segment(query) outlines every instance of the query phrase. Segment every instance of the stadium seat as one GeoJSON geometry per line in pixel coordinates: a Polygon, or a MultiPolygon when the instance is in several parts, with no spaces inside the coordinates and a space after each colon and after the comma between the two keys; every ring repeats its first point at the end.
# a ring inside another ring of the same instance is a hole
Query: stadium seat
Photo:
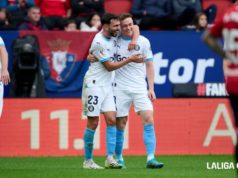
{"type": "Polygon", "coordinates": [[[203,9],[205,9],[211,5],[214,4],[217,6],[217,13],[215,21],[217,20],[217,18],[221,16],[228,7],[232,5],[232,2],[229,0],[203,0],[202,3],[203,3],[202,5],[203,9]]]}
{"type": "Polygon", "coordinates": [[[111,13],[115,14],[119,14],[123,12],[130,12],[132,4],[132,0],[105,0],[104,3],[105,11],[111,13]]]}

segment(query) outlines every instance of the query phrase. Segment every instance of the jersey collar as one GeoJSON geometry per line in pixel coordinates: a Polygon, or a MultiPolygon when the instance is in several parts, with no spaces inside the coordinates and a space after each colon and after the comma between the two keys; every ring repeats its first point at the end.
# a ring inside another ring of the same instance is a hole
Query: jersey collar
{"type": "Polygon", "coordinates": [[[122,39],[127,41],[131,41],[132,40],[131,37],[125,36],[121,36],[122,39]]]}

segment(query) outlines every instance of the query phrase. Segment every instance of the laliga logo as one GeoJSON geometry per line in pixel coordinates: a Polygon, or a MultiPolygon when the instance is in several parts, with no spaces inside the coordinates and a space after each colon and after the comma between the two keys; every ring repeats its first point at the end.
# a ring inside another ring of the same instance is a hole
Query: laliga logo
{"type": "Polygon", "coordinates": [[[194,65],[191,59],[185,58],[179,58],[175,60],[169,65],[169,60],[167,59],[163,59],[163,54],[164,53],[160,52],[154,55],[155,79],[155,84],[162,84],[166,83],[167,78],[167,74],[161,74],[161,69],[169,67],[168,78],[171,83],[186,83],[190,82],[193,76],[194,71],[195,72],[194,79],[194,83],[200,83],[204,82],[205,75],[207,68],[212,67],[214,67],[215,62],[215,58],[202,59],[198,59],[197,62],[196,68],[194,68],[194,65]],[[180,74],[181,69],[183,70],[182,74],[180,74]]]}
{"type": "Polygon", "coordinates": [[[52,68],[57,74],[56,79],[57,81],[61,81],[61,79],[60,75],[67,66],[66,67],[67,59],[67,51],[71,42],[72,41],[67,41],[60,39],[59,39],[52,41],[48,41],[48,45],[51,50],[51,62],[52,68]]]}

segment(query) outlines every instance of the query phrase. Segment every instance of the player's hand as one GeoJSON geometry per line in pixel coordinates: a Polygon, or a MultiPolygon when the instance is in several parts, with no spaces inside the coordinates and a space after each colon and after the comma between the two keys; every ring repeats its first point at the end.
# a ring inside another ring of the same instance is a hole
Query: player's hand
{"type": "Polygon", "coordinates": [[[94,26],[95,27],[98,29],[101,27],[101,22],[99,21],[98,20],[94,26]]]}
{"type": "Polygon", "coordinates": [[[88,54],[87,59],[89,62],[93,63],[98,61],[96,57],[94,55],[90,54],[88,54]]]}
{"type": "Polygon", "coordinates": [[[1,80],[3,84],[6,85],[10,83],[10,76],[8,70],[3,70],[1,75],[0,82],[1,80]]]}
{"type": "Polygon", "coordinates": [[[142,63],[145,62],[146,59],[144,55],[138,54],[134,55],[133,55],[129,57],[129,60],[132,62],[138,63],[142,63]]]}
{"type": "Polygon", "coordinates": [[[137,42],[132,40],[129,44],[128,47],[129,52],[130,51],[136,48],[137,42]]]}
{"type": "Polygon", "coordinates": [[[148,90],[148,95],[149,99],[153,102],[156,98],[156,96],[154,90],[148,90]]]}

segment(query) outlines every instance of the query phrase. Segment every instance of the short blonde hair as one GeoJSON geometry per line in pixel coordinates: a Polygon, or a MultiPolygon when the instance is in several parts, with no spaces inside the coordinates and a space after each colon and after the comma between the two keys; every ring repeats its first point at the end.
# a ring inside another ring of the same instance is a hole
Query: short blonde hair
{"type": "Polygon", "coordinates": [[[122,21],[126,19],[127,18],[132,18],[133,17],[132,14],[128,13],[121,13],[119,16],[119,20],[122,21]]]}

